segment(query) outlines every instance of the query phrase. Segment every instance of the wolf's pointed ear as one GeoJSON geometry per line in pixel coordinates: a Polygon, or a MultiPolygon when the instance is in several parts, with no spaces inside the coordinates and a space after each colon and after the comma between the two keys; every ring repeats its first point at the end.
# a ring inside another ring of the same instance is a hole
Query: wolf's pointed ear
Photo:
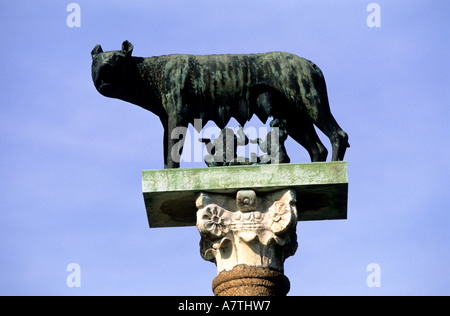
{"type": "Polygon", "coordinates": [[[122,51],[127,57],[131,57],[132,52],[134,47],[133,46],[130,42],[126,40],[122,44],[122,51]]]}
{"type": "Polygon", "coordinates": [[[100,45],[96,45],[92,51],[91,50],[91,54],[92,58],[95,58],[98,54],[103,53],[102,47],[100,45]]]}

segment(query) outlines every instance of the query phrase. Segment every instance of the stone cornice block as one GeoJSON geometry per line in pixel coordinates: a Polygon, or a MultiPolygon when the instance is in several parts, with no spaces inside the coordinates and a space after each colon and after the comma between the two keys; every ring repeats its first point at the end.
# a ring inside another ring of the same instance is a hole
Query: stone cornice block
{"type": "Polygon", "coordinates": [[[248,189],[255,191],[257,195],[282,189],[295,189],[297,198],[298,221],[347,219],[348,175],[346,162],[325,162],[318,163],[238,166],[207,168],[146,170],[142,172],[142,182],[144,199],[150,227],[165,227],[196,226],[196,201],[200,193],[228,194],[234,197],[239,190],[248,189]]]}

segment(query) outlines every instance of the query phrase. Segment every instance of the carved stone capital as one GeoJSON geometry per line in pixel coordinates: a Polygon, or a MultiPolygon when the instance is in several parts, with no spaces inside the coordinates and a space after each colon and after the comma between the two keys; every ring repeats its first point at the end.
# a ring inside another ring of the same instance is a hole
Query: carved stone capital
{"type": "Polygon", "coordinates": [[[284,262],[286,258],[294,254],[297,248],[296,227],[297,220],[296,197],[296,190],[287,189],[272,192],[256,193],[252,190],[239,190],[235,196],[220,194],[199,193],[196,202],[197,210],[197,227],[201,235],[200,250],[202,257],[206,260],[216,263],[218,272],[231,271],[236,265],[244,265],[258,267],[265,267],[283,271],[284,262]]]}

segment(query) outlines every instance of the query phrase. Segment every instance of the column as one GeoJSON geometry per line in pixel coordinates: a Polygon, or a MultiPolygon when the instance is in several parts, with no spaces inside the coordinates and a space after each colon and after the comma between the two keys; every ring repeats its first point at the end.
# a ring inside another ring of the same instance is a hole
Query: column
{"type": "Polygon", "coordinates": [[[296,225],[298,220],[296,204],[296,192],[292,189],[287,189],[261,193],[246,189],[238,191],[235,195],[200,193],[196,201],[197,210],[197,227],[201,235],[200,250],[203,259],[213,262],[217,265],[218,276],[213,280],[213,293],[218,296],[231,296],[235,295],[254,296],[264,296],[285,295],[289,292],[290,284],[288,279],[284,274],[284,260],[294,254],[297,248],[296,225]]]}

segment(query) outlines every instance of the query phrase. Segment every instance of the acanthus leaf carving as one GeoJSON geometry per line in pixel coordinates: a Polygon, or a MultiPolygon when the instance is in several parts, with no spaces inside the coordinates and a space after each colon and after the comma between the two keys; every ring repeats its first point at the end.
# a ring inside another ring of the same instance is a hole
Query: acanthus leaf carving
{"type": "Polygon", "coordinates": [[[239,191],[235,199],[229,196],[201,193],[197,202],[197,226],[201,236],[200,246],[202,257],[217,264],[218,271],[231,270],[236,264],[244,264],[256,266],[269,266],[283,271],[283,262],[287,257],[294,254],[297,247],[296,232],[297,213],[295,205],[295,190],[285,190],[269,193],[259,201],[255,193],[251,190],[239,191]]]}

